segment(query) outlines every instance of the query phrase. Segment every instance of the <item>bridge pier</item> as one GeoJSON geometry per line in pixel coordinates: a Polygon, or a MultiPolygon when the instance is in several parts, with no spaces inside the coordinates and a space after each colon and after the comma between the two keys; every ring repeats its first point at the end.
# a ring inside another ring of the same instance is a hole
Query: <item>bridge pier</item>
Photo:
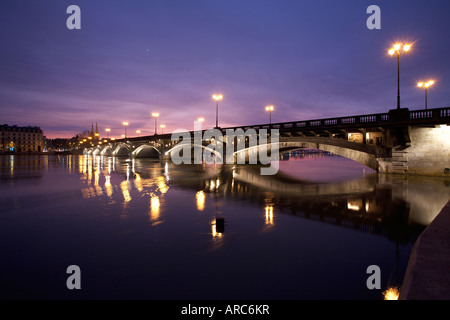
{"type": "Polygon", "coordinates": [[[408,127],[410,141],[402,146],[397,146],[392,148],[392,156],[389,158],[379,159],[380,172],[389,173],[434,176],[450,177],[450,127],[446,125],[438,125],[431,127],[408,127]]]}

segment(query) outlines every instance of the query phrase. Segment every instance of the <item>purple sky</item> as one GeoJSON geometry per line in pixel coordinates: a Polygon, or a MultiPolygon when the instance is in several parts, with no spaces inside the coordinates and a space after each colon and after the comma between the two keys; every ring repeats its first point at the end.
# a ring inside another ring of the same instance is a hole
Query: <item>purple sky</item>
{"type": "Polygon", "coordinates": [[[450,61],[448,57],[450,46],[450,2],[439,0],[420,1],[410,0],[371,1],[359,0],[291,0],[157,0],[142,1],[70,0],[35,1],[1,0],[0,8],[0,124],[39,125],[47,137],[71,137],[97,123],[103,135],[106,127],[112,128],[110,136],[120,137],[123,132],[122,121],[129,121],[128,136],[139,129],[145,135],[154,133],[154,121],[150,114],[156,111],[161,114],[157,124],[165,123],[167,133],[179,128],[193,129],[193,121],[202,115],[206,120],[205,127],[213,127],[215,123],[215,104],[210,95],[221,92],[225,96],[219,106],[219,126],[228,126],[267,123],[270,117],[264,110],[265,105],[272,104],[277,108],[272,114],[272,121],[277,122],[385,112],[396,107],[397,81],[396,60],[387,55],[387,50],[398,40],[414,43],[411,52],[400,59],[402,108],[424,109],[424,92],[415,86],[419,80],[433,78],[437,82],[428,95],[428,108],[449,106],[450,61]],[[66,7],[76,3],[81,9],[81,30],[67,30],[66,25],[66,7]],[[381,7],[381,30],[366,29],[366,9],[371,3],[381,7]]]}

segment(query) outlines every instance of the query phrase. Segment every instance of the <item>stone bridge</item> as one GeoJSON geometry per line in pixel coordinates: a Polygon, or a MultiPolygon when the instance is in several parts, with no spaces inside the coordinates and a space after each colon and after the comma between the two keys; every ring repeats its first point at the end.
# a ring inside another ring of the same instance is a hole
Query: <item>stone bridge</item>
{"type": "Polygon", "coordinates": [[[224,128],[217,128],[214,134],[206,134],[205,130],[171,134],[166,134],[122,139],[85,149],[84,154],[99,156],[169,159],[175,154],[192,159],[205,151],[213,156],[218,161],[229,163],[230,158],[235,162],[245,158],[247,164],[254,154],[260,155],[263,148],[269,155],[273,148],[277,148],[280,154],[302,148],[312,148],[332,152],[363,164],[379,172],[439,176],[450,176],[450,108],[445,108],[411,111],[404,109],[391,110],[387,113],[302,121],[224,128]],[[258,145],[253,145],[251,132],[257,137],[258,145]],[[237,134],[240,129],[241,135],[237,134]]]}

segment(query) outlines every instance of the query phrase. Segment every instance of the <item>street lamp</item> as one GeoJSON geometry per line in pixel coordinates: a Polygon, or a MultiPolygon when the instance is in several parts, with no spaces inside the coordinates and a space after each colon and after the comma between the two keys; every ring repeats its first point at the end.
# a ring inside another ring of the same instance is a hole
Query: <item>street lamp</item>
{"type": "Polygon", "coordinates": [[[197,122],[201,125],[202,125],[202,123],[206,120],[202,117],[198,117],[200,118],[197,118],[197,122]]]}
{"type": "Polygon", "coordinates": [[[110,128],[106,128],[105,131],[107,132],[107,136],[109,140],[109,132],[112,130],[110,128]]]}
{"type": "Polygon", "coordinates": [[[139,137],[139,134],[142,132],[140,130],[136,130],[136,133],[139,137]]]}
{"type": "Polygon", "coordinates": [[[432,86],[435,82],[434,80],[430,80],[427,82],[420,82],[416,85],[420,88],[424,88],[425,90],[425,109],[427,109],[427,92],[428,88],[432,86]]]}
{"type": "Polygon", "coordinates": [[[126,127],[130,124],[127,122],[123,122],[125,132],[124,136],[126,139],[126,127]]]}
{"type": "Polygon", "coordinates": [[[270,123],[271,125],[271,114],[274,109],[274,106],[272,105],[268,106],[267,107],[266,105],[265,110],[268,111],[270,116],[269,115],[270,123]]]}
{"type": "Polygon", "coordinates": [[[202,126],[202,123],[206,120],[202,117],[198,117],[196,122],[194,122],[194,130],[199,129],[201,130],[202,126]]]}
{"type": "Polygon", "coordinates": [[[161,134],[163,134],[164,128],[167,127],[163,124],[160,125],[161,130],[161,134]]]}
{"type": "Polygon", "coordinates": [[[400,109],[400,75],[399,62],[400,56],[401,54],[405,54],[410,51],[411,47],[411,44],[406,44],[396,43],[388,52],[389,55],[394,56],[395,53],[397,56],[397,68],[398,80],[397,101],[397,109],[400,109]]]}
{"type": "Polygon", "coordinates": [[[155,135],[157,135],[157,118],[159,117],[159,113],[155,112],[153,114],[152,112],[152,117],[156,118],[155,119],[155,135]]]}
{"type": "Polygon", "coordinates": [[[217,94],[219,95],[214,94],[212,97],[215,101],[216,99],[216,128],[218,128],[218,107],[219,101],[223,99],[223,98],[222,94],[217,94]]]}

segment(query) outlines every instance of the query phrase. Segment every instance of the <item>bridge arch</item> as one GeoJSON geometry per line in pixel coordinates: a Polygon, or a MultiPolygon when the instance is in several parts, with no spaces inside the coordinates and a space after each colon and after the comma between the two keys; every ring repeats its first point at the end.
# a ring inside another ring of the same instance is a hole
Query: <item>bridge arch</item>
{"type": "Polygon", "coordinates": [[[292,149],[309,148],[316,149],[329,152],[349,159],[357,162],[377,171],[379,170],[378,158],[388,157],[388,151],[382,147],[372,145],[368,145],[350,141],[332,138],[317,138],[299,137],[283,141],[280,142],[280,154],[294,150],[292,149]]]}
{"type": "MultiPolygon", "coordinates": [[[[284,139],[279,142],[277,146],[279,150],[279,155],[295,150],[305,148],[317,149],[339,155],[362,164],[374,170],[378,171],[379,167],[378,160],[376,159],[386,156],[386,150],[383,148],[375,146],[363,145],[359,143],[346,141],[340,141],[337,139],[317,138],[311,139],[307,137],[299,138],[284,139]]],[[[260,145],[240,150],[234,152],[234,158],[236,162],[239,157],[244,157],[247,164],[251,156],[258,156],[260,145]]],[[[270,151],[270,144],[262,145],[270,151]]]]}
{"type": "MultiPolygon", "coordinates": [[[[195,151],[194,153],[195,148],[202,148],[201,156],[203,161],[203,154],[205,150],[213,154],[221,161],[223,161],[223,156],[220,152],[213,148],[210,148],[209,145],[210,144],[206,145],[201,144],[186,142],[182,142],[177,144],[168,150],[164,153],[164,156],[169,156],[171,159],[174,152],[179,152],[180,149],[190,148],[190,152],[191,160],[195,158],[195,151]]],[[[183,156],[181,157],[184,157],[184,153],[183,156]]]]}
{"type": "Polygon", "coordinates": [[[119,143],[116,147],[113,152],[113,156],[118,157],[129,157],[131,154],[131,148],[128,144],[124,143],[119,143]]]}
{"type": "Polygon", "coordinates": [[[159,159],[161,154],[160,150],[152,145],[147,144],[143,144],[134,150],[131,154],[132,157],[137,158],[157,158],[159,159]]]}
{"type": "Polygon", "coordinates": [[[113,148],[112,150],[111,146],[108,145],[106,146],[101,150],[100,155],[103,156],[107,156],[109,157],[113,155],[113,148]]]}

